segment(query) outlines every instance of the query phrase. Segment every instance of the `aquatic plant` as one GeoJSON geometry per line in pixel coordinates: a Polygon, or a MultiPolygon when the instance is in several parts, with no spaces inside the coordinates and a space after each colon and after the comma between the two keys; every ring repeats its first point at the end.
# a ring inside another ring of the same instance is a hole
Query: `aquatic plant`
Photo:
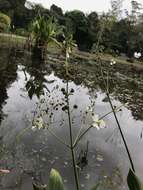
{"type": "MultiPolygon", "coordinates": [[[[93,108],[94,107],[94,103],[92,101],[91,106],[88,107],[86,111],[91,117],[91,125],[90,125],[85,129],[81,128],[83,127],[81,126],[77,133],[77,134],[74,138],[73,133],[73,125],[71,113],[72,107],[71,109],[70,98],[73,94],[74,96],[74,89],[69,89],[69,81],[71,76],[70,71],[69,64],[72,46],[73,46],[73,43],[69,43],[64,41],[63,45],[65,49],[65,72],[64,76],[65,76],[66,87],[61,89],[61,91],[64,97],[65,102],[63,108],[62,106],[62,110],[64,110],[68,117],[69,137],[70,143],[65,142],[62,138],[58,137],[50,126],[50,114],[48,109],[48,115],[47,113],[43,113],[43,111],[40,112],[42,113],[38,113],[39,111],[35,111],[39,114],[36,115],[32,126],[32,130],[36,130],[47,129],[51,135],[53,135],[55,139],[64,145],[71,153],[72,162],[76,187],[77,190],[80,190],[79,171],[79,167],[78,162],[79,163],[83,162],[83,155],[85,158],[86,164],[87,162],[87,155],[88,147],[86,153],[81,156],[79,156],[79,159],[77,163],[77,159],[76,150],[82,138],[87,134],[90,129],[98,129],[98,130],[103,128],[107,126],[106,125],[104,121],[104,117],[108,116],[107,115],[112,113],[113,111],[111,111],[100,117],[98,115],[93,108]],[[46,114],[47,114],[47,120],[49,120],[48,123],[44,122],[42,118],[46,114]]],[[[43,102],[39,103],[44,105],[46,104],[45,100],[40,100],[43,102]]],[[[114,110],[116,113],[117,112],[121,109],[119,108],[115,108],[114,110]]],[[[76,109],[79,107],[75,104],[72,108],[76,109]]],[[[72,41],[72,40],[71,36],[70,38],[65,38],[65,40],[71,39],[69,40],[72,41]]],[[[53,102],[52,104],[48,103],[48,105],[50,105],[54,107],[53,102]]],[[[42,105],[37,107],[41,107],[42,109],[42,105]]]]}

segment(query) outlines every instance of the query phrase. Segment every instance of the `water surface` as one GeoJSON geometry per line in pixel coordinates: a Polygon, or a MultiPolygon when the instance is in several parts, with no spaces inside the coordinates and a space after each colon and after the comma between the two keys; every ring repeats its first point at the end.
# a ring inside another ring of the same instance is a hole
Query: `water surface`
{"type": "MultiPolygon", "coordinates": [[[[52,168],[58,169],[63,177],[66,189],[73,189],[74,185],[74,181],[70,154],[66,147],[58,141],[49,133],[47,129],[32,131],[32,118],[42,112],[36,107],[41,106],[40,110],[47,111],[43,118],[49,127],[61,138],[68,143],[69,139],[68,120],[66,111],[64,109],[65,103],[65,99],[61,89],[66,88],[66,83],[64,75],[64,69],[63,64],[58,62],[58,57],[55,55],[50,55],[45,65],[41,66],[34,64],[28,54],[19,52],[14,55],[12,51],[5,49],[0,49],[0,122],[0,141],[1,145],[0,154],[0,167],[11,170],[10,174],[0,177],[0,184],[2,190],[12,189],[16,190],[21,189],[32,189],[32,180],[43,184],[47,182],[49,173],[52,168]]],[[[97,181],[101,180],[107,184],[106,189],[123,189],[127,189],[124,186],[129,167],[128,158],[113,116],[111,113],[104,119],[106,123],[106,128],[101,130],[91,129],[85,137],[81,141],[77,149],[77,163],[79,155],[86,150],[87,143],[89,143],[88,152],[88,164],[83,167],[79,170],[82,189],[90,189],[97,181]]],[[[142,164],[143,150],[142,132],[143,122],[143,71],[137,70],[129,66],[117,65],[109,68],[109,64],[105,64],[104,70],[109,72],[109,85],[113,103],[116,107],[122,105],[122,109],[117,115],[127,140],[138,175],[143,179],[143,168],[142,164]]],[[[103,81],[100,75],[98,63],[77,59],[71,61],[71,78],[69,82],[69,90],[75,92],[70,97],[70,104],[74,136],[75,136],[82,125],[84,129],[91,125],[91,119],[86,113],[87,107],[93,105],[94,111],[101,116],[105,114],[111,110],[104,91],[103,81]]]]}

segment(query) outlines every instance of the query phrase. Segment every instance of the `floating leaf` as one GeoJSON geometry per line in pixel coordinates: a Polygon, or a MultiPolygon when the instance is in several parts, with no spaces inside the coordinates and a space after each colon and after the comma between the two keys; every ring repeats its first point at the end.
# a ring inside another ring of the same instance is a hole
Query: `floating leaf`
{"type": "Polygon", "coordinates": [[[62,179],[59,173],[59,172],[54,169],[52,169],[50,173],[50,176],[48,186],[48,190],[64,190],[64,187],[62,179]]]}
{"type": "Polygon", "coordinates": [[[143,190],[143,185],[140,181],[139,179],[131,169],[130,169],[128,174],[127,181],[129,189],[130,190],[143,190]]]}

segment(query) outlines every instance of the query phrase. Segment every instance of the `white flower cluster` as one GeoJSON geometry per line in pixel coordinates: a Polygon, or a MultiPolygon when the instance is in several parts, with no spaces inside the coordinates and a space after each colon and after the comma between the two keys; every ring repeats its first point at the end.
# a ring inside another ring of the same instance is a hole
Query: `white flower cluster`
{"type": "Polygon", "coordinates": [[[106,127],[106,125],[104,121],[105,120],[99,119],[99,116],[95,114],[93,114],[92,119],[92,123],[93,121],[92,126],[94,127],[98,130],[102,129],[106,127]]]}
{"type": "Polygon", "coordinates": [[[96,128],[98,130],[102,129],[106,127],[106,122],[105,124],[104,120],[99,118],[99,115],[95,114],[92,107],[90,106],[88,106],[86,110],[88,112],[92,114],[92,127],[96,128]]]}
{"type": "Polygon", "coordinates": [[[142,56],[141,52],[134,52],[134,56],[137,60],[138,59],[142,56]]]}

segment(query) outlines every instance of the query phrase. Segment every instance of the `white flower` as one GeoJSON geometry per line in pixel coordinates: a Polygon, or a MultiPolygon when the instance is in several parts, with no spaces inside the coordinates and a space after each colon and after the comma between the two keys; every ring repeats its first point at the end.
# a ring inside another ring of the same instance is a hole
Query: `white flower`
{"type": "Polygon", "coordinates": [[[105,120],[99,119],[99,116],[95,114],[92,116],[92,122],[93,120],[92,126],[98,129],[98,130],[102,128],[105,128],[106,126],[105,122],[103,121],[105,120]]]}
{"type": "Polygon", "coordinates": [[[138,59],[142,56],[140,52],[134,52],[134,57],[138,59]]]}
{"type": "Polygon", "coordinates": [[[39,130],[44,127],[43,126],[44,123],[42,117],[38,117],[33,120],[32,129],[33,130],[39,129],[39,130]]]}
{"type": "Polygon", "coordinates": [[[116,64],[116,61],[113,59],[112,58],[110,64],[111,66],[116,64]]]}

